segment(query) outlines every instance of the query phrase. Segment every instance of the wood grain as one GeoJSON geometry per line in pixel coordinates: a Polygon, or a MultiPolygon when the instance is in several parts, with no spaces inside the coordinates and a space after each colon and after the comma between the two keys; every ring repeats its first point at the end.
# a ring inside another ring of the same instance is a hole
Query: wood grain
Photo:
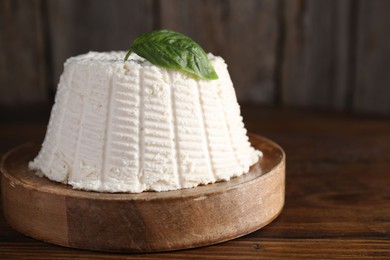
{"type": "Polygon", "coordinates": [[[322,108],[331,110],[390,115],[390,80],[387,71],[390,66],[389,29],[390,18],[385,11],[389,8],[388,0],[347,0],[343,1],[299,0],[198,0],[132,0],[92,1],[60,0],[56,1],[38,0],[25,1],[17,0],[0,0],[0,33],[2,37],[0,44],[0,109],[33,103],[52,102],[64,62],[68,57],[90,51],[126,50],[134,38],[143,32],[162,27],[180,31],[197,40],[205,49],[225,58],[240,101],[288,107],[322,108]]]}
{"type": "Polygon", "coordinates": [[[24,104],[43,102],[47,99],[47,79],[46,48],[43,24],[43,15],[42,11],[43,1],[39,0],[25,1],[15,0],[0,0],[0,33],[1,37],[0,44],[0,105],[13,107],[24,104]]]}
{"type": "Polygon", "coordinates": [[[356,52],[356,84],[354,92],[354,110],[375,113],[389,114],[390,110],[390,76],[388,72],[390,68],[390,26],[380,26],[383,24],[390,24],[390,19],[386,11],[390,8],[390,1],[373,0],[375,1],[360,0],[359,2],[357,23],[358,29],[356,52]]]}
{"type": "MultiPolygon", "coordinates": [[[[56,246],[29,238],[17,232],[5,223],[4,217],[0,213],[0,259],[189,259],[273,259],[277,258],[300,259],[336,258],[359,259],[387,259],[390,254],[390,175],[390,121],[383,117],[372,117],[310,110],[274,109],[255,106],[242,106],[243,117],[249,131],[261,134],[277,141],[285,150],[287,154],[286,204],[281,215],[267,227],[246,236],[227,242],[211,246],[167,253],[141,254],[116,254],[72,249],[56,246]]],[[[20,114],[20,118],[10,118],[0,121],[0,154],[28,140],[35,140],[39,143],[45,132],[48,112],[30,109],[20,114]],[[36,118],[39,114],[44,118],[36,122],[26,118],[36,118]]]]}
{"type": "Polygon", "coordinates": [[[229,181],[188,189],[166,192],[145,192],[137,194],[124,193],[120,194],[101,193],[73,190],[70,186],[50,181],[35,175],[27,166],[39,150],[39,146],[25,145],[15,149],[4,157],[1,165],[3,210],[7,222],[18,231],[37,239],[56,244],[70,247],[103,251],[140,252],[168,251],[203,246],[222,242],[248,234],[268,224],[279,215],[284,204],[285,156],[281,148],[270,141],[255,135],[251,135],[251,140],[254,146],[265,154],[251,169],[249,173],[229,181]]]}
{"type": "Polygon", "coordinates": [[[281,71],[282,103],[289,105],[346,109],[348,100],[350,77],[349,69],[351,65],[349,60],[350,50],[350,31],[351,1],[327,1],[315,0],[313,1],[286,1],[284,8],[285,40],[283,44],[282,67],[281,71]]]}
{"type": "Polygon", "coordinates": [[[190,36],[200,43],[205,50],[221,56],[226,60],[239,99],[255,102],[273,103],[275,94],[275,74],[277,41],[279,36],[278,25],[278,1],[261,0],[229,1],[197,1],[165,0],[160,2],[160,27],[179,31],[190,36]]]}
{"type": "Polygon", "coordinates": [[[1,243],[4,253],[2,256],[6,259],[40,259],[44,260],[53,259],[86,259],[182,259],[251,259],[279,259],[283,258],[294,259],[333,259],[337,258],[354,259],[387,259],[389,254],[388,242],[382,239],[348,238],[330,239],[326,238],[318,239],[276,239],[272,238],[252,239],[245,239],[241,238],[235,240],[207,247],[195,249],[164,253],[142,254],[115,254],[78,250],[54,246],[33,240],[19,241],[19,243],[1,243]]]}
{"type": "Polygon", "coordinates": [[[48,1],[48,13],[50,22],[49,26],[51,47],[52,52],[50,65],[53,69],[52,93],[55,92],[59,78],[63,70],[63,64],[69,57],[92,51],[104,51],[127,50],[130,46],[132,40],[136,38],[139,34],[152,30],[153,22],[153,8],[151,0],[117,0],[111,1],[99,0],[95,1],[89,0],[80,1],[74,0],[59,0],[57,1],[48,1]]]}

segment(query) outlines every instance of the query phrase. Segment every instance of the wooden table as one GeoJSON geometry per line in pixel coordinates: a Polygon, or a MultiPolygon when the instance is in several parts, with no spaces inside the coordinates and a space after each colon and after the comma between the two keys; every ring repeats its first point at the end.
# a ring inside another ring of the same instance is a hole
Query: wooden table
{"type": "MultiPolygon", "coordinates": [[[[284,210],[278,219],[263,229],[241,238],[213,246],[175,252],[131,255],[102,253],[65,248],[45,243],[23,236],[8,226],[0,213],[0,259],[159,259],[166,258],[219,259],[290,258],[309,258],[313,259],[343,257],[350,259],[379,257],[379,259],[390,258],[390,120],[378,117],[358,116],[325,112],[314,112],[282,109],[260,108],[244,106],[243,113],[248,130],[268,137],[279,143],[285,149],[287,156],[286,204],[284,210]]],[[[0,112],[0,154],[19,144],[32,140],[40,142],[45,131],[48,111],[44,109],[37,112],[30,111],[30,117],[20,113],[13,117],[6,117],[0,112]]]]}

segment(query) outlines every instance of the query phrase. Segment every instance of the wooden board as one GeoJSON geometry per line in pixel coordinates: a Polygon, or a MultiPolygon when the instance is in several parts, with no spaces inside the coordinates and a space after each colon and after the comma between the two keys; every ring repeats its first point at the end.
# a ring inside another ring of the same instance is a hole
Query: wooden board
{"type": "Polygon", "coordinates": [[[250,135],[253,146],[263,151],[264,155],[251,169],[249,173],[227,182],[222,182],[190,189],[166,192],[146,192],[138,194],[130,194],[120,193],[116,194],[89,192],[74,190],[69,186],[38,177],[28,169],[27,164],[38,152],[39,146],[32,144],[27,144],[14,149],[4,156],[1,164],[3,211],[7,222],[14,228],[22,233],[37,239],[56,244],[71,247],[104,251],[137,252],[165,251],[196,247],[223,242],[252,232],[268,224],[279,215],[284,204],[285,182],[285,156],[283,150],[273,142],[260,136],[250,135]]]}

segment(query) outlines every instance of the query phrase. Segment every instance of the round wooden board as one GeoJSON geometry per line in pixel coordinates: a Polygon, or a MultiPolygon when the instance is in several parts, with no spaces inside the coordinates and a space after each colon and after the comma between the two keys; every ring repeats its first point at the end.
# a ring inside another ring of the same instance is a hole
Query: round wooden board
{"type": "Polygon", "coordinates": [[[6,220],[15,229],[28,236],[51,243],[69,247],[105,251],[130,252],[145,252],[166,251],[198,247],[218,243],[236,238],[260,229],[276,218],[280,213],[284,204],[285,184],[285,155],[282,149],[270,140],[253,134],[249,137],[254,147],[262,151],[264,155],[251,169],[249,173],[228,181],[187,189],[165,192],[145,192],[137,194],[113,193],[100,193],[74,190],[70,186],[50,181],[46,178],[37,176],[27,168],[28,162],[34,158],[40,147],[33,144],[26,144],[14,149],[4,156],[1,164],[3,209],[6,220]]]}

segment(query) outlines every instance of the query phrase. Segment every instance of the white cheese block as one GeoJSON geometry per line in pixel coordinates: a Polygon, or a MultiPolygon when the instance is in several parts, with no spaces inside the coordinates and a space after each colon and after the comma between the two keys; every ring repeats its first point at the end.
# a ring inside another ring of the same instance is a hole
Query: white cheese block
{"type": "Polygon", "coordinates": [[[89,52],[89,53],[68,59],[65,64],[65,68],[60,80],[45,139],[38,155],[28,166],[52,180],[69,184],[78,189],[106,192],[121,192],[164,191],[182,189],[229,179],[247,173],[249,169],[258,159],[261,152],[255,150],[250,144],[248,140],[231,80],[224,59],[208,54],[211,62],[219,76],[219,80],[198,80],[181,72],[155,66],[135,54],[131,55],[129,61],[123,62],[124,52],[113,52],[105,53],[89,52]]]}

